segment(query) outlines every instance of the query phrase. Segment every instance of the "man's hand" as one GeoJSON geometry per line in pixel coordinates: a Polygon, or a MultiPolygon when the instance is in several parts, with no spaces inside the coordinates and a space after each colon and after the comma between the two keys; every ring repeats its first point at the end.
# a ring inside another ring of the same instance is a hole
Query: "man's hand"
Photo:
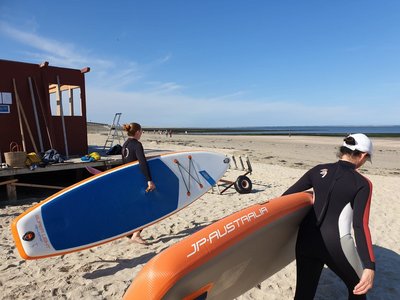
{"type": "Polygon", "coordinates": [[[374,275],[375,271],[370,269],[364,269],[360,281],[355,287],[353,291],[353,292],[355,295],[359,295],[366,294],[370,288],[371,289],[373,287],[374,275]]]}

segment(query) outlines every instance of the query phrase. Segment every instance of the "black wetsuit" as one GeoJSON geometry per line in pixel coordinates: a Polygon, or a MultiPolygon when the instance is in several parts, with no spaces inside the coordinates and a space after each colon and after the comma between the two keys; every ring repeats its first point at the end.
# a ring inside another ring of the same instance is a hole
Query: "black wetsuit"
{"type": "Polygon", "coordinates": [[[314,167],[305,174],[291,187],[283,194],[285,195],[307,190],[313,188],[315,201],[313,207],[302,222],[299,231],[296,246],[297,282],[295,299],[305,300],[314,298],[321,272],[325,264],[341,278],[347,286],[349,294],[349,299],[366,299],[365,295],[357,296],[353,294],[353,290],[359,281],[364,268],[375,269],[375,262],[370,233],[368,225],[370,205],[372,192],[372,183],[355,170],[355,165],[340,159],[337,163],[323,164],[314,167]],[[351,233],[351,226],[352,222],[357,248],[355,247],[351,233]]]}
{"type": "Polygon", "coordinates": [[[147,180],[148,181],[152,181],[151,175],[145,156],[143,147],[141,143],[136,139],[132,138],[128,138],[123,145],[122,150],[122,157],[123,163],[126,163],[135,161],[139,161],[139,165],[142,172],[147,180]]]}

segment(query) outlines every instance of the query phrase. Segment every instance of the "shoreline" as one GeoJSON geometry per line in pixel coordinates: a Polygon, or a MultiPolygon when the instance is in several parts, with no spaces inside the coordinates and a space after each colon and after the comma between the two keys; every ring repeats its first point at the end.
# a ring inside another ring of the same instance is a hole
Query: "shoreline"
{"type": "MultiPolygon", "coordinates": [[[[173,134],[208,135],[226,135],[233,136],[237,135],[250,136],[295,136],[336,137],[344,137],[350,133],[362,132],[371,137],[377,137],[400,138],[400,125],[384,125],[380,126],[264,126],[242,127],[177,127],[169,126],[165,127],[147,126],[143,126],[143,130],[148,133],[155,132],[167,132],[172,131],[173,134]],[[386,131],[378,131],[379,128],[383,130],[385,128],[386,131]]],[[[110,125],[92,122],[88,122],[88,133],[98,132],[101,130],[108,130],[110,125]]]]}
{"type": "MultiPolygon", "coordinates": [[[[243,130],[229,129],[211,129],[175,128],[145,128],[144,126],[143,130],[148,133],[155,132],[163,132],[172,130],[173,134],[180,135],[191,135],[200,136],[204,135],[227,136],[249,136],[247,137],[256,136],[299,136],[322,137],[341,137],[343,138],[350,133],[333,132],[333,133],[304,132],[300,130],[290,130],[286,131],[278,130],[270,130],[266,131],[262,130],[258,131],[243,130]]],[[[364,133],[370,137],[391,138],[400,138],[400,132],[388,133],[383,132],[383,133],[366,132],[364,133]]]]}

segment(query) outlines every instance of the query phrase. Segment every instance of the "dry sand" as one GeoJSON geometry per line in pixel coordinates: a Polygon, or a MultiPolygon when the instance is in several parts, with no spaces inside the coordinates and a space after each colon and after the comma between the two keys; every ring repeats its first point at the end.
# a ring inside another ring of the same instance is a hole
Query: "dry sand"
{"type": "MultiPolygon", "coordinates": [[[[245,195],[239,194],[232,188],[222,195],[209,192],[191,205],[172,216],[144,229],[142,235],[151,244],[147,246],[131,243],[125,238],[91,249],[58,257],[31,261],[25,261],[20,258],[14,245],[10,231],[10,225],[13,219],[33,204],[0,207],[0,227],[1,231],[0,252],[0,299],[120,299],[137,273],[141,270],[144,264],[159,252],[199,229],[227,215],[253,204],[277,197],[310,167],[321,162],[336,161],[337,145],[341,144],[341,139],[336,137],[266,136],[247,137],[243,136],[214,136],[174,135],[173,138],[146,132],[141,139],[148,155],[168,151],[195,149],[209,150],[236,155],[248,155],[252,163],[253,173],[249,176],[253,182],[253,193],[245,195]]],[[[400,299],[400,195],[400,139],[390,138],[374,138],[375,152],[372,164],[367,163],[361,172],[370,178],[374,185],[370,224],[377,264],[375,285],[370,294],[370,299],[400,299]]],[[[243,299],[293,299],[295,285],[295,261],[287,267],[238,298],[243,299]]],[[[331,271],[324,269],[317,293],[316,299],[346,299],[345,287],[331,271]]],[[[89,145],[103,145],[106,137],[105,133],[89,133],[89,145]]],[[[229,170],[226,175],[226,179],[234,180],[243,171],[229,170]]]]}

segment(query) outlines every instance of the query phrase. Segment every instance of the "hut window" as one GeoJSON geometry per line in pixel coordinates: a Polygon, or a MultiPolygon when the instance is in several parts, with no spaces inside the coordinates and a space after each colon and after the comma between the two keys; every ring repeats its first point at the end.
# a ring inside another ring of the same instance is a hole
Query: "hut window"
{"type": "Polygon", "coordinates": [[[0,113],[2,114],[6,114],[10,113],[10,106],[12,103],[12,94],[8,92],[0,92],[0,113]]]}
{"type": "Polygon", "coordinates": [[[49,84],[49,91],[51,111],[53,116],[61,116],[62,113],[65,116],[82,116],[82,109],[81,90],[79,86],[70,85],[64,84],[60,86],[60,92],[58,89],[58,84],[49,84]]]}

